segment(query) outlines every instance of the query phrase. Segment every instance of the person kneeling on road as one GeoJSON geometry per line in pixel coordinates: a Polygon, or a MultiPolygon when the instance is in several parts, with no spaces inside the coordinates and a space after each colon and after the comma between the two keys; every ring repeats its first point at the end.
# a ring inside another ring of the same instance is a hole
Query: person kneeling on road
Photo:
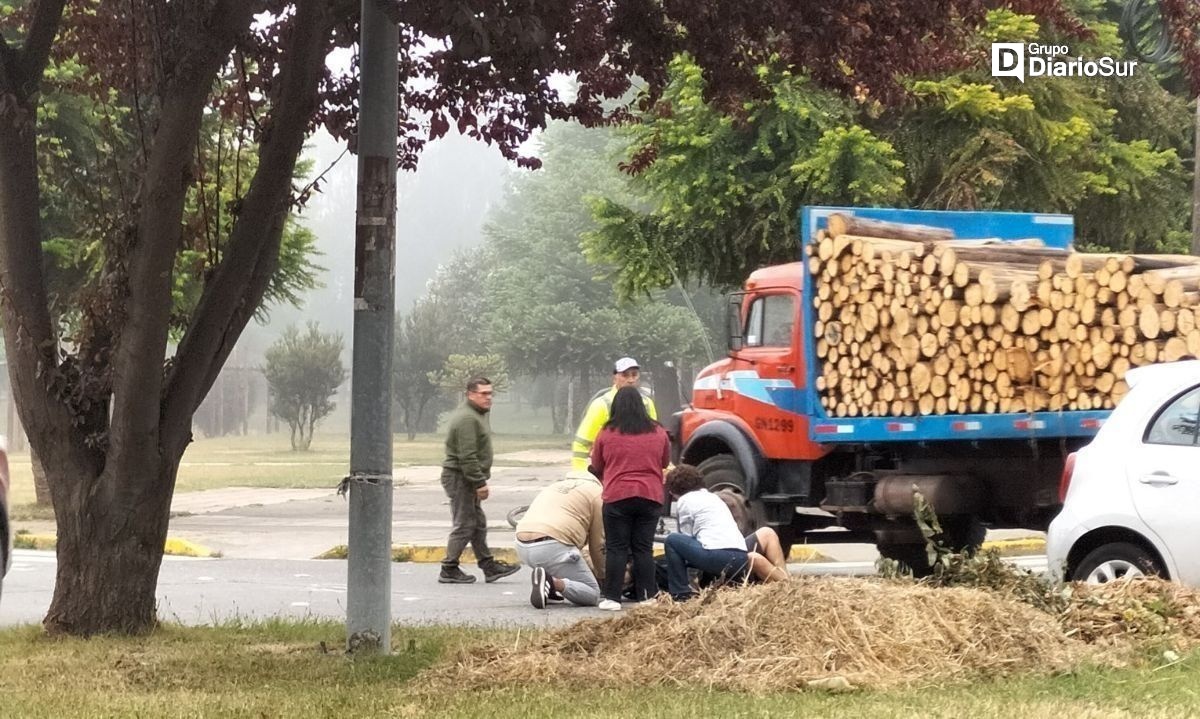
{"type": "Polygon", "coordinates": [[[685,601],[695,594],[689,579],[688,568],[694,568],[727,581],[735,581],[744,577],[749,569],[749,560],[745,541],[731,512],[722,499],[704,488],[702,474],[692,465],[679,465],[666,477],[666,490],[675,503],[679,532],[668,535],[665,541],[669,592],[676,601],[685,601]]]}
{"type": "Polygon", "coordinates": [[[521,562],[533,568],[530,602],[535,608],[544,609],[548,600],[558,595],[574,604],[582,606],[597,606],[600,599],[600,584],[581,552],[586,545],[591,558],[591,565],[602,572],[604,565],[604,532],[602,492],[600,482],[591,475],[580,476],[573,472],[568,477],[541,490],[516,526],[516,550],[521,562]]]}

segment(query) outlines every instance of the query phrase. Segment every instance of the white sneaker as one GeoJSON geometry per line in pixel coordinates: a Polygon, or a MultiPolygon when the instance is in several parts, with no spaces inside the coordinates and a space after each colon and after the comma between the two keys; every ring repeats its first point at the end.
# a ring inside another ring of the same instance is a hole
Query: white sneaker
{"type": "Polygon", "coordinates": [[[622,607],[620,603],[609,599],[604,599],[599,602],[598,607],[599,609],[609,611],[620,611],[622,607]]]}

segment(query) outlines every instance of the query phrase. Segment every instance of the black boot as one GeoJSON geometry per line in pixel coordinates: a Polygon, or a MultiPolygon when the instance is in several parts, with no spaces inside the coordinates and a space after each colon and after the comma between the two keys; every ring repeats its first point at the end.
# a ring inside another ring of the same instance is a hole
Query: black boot
{"type": "Polygon", "coordinates": [[[479,562],[479,565],[484,575],[485,581],[490,583],[502,578],[516,573],[520,568],[520,564],[511,564],[491,558],[479,562]]]}
{"type": "Polygon", "coordinates": [[[438,580],[439,583],[445,583],[462,584],[473,583],[477,580],[475,576],[464,573],[457,564],[453,565],[442,565],[438,580]]]}

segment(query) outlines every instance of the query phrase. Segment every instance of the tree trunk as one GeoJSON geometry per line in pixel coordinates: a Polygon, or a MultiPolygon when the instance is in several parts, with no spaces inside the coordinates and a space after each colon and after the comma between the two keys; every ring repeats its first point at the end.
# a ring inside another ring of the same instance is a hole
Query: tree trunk
{"type": "Polygon", "coordinates": [[[38,453],[31,449],[30,454],[35,490],[36,504],[39,506],[52,506],[52,498],[44,466],[39,457],[38,453]]]}
{"type": "Polygon", "coordinates": [[[156,628],[156,587],[168,526],[170,506],[179,460],[157,464],[151,459],[139,458],[128,466],[108,464],[100,475],[87,466],[71,466],[69,460],[49,462],[47,469],[69,481],[52,482],[58,530],[56,587],[52,602],[43,624],[48,633],[86,636],[101,633],[141,634],[156,628]],[[123,483],[119,491],[111,491],[119,478],[123,483]]]}
{"type": "Polygon", "coordinates": [[[550,406],[552,417],[552,434],[562,434],[564,431],[563,411],[559,400],[559,378],[556,376],[552,378],[550,388],[550,406]]]}

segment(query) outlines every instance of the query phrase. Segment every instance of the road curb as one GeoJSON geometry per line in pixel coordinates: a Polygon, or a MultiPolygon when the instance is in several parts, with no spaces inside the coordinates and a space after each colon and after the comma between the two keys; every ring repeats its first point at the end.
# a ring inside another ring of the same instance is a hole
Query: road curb
{"type": "MultiPolygon", "coordinates": [[[[176,537],[168,537],[164,546],[164,555],[209,558],[221,557],[221,554],[189,540],[176,537]]],[[[56,534],[35,534],[18,532],[13,539],[13,546],[17,549],[48,550],[55,550],[57,542],[56,534]]]]}
{"type": "Polygon", "coordinates": [[[1045,539],[1038,537],[1029,537],[1027,538],[1019,538],[996,540],[984,542],[981,549],[985,551],[994,551],[1001,556],[1008,557],[1044,554],[1046,546],[1045,539]]]}
{"type": "Polygon", "coordinates": [[[814,547],[803,545],[794,545],[791,550],[787,558],[787,562],[808,563],[822,563],[835,561],[834,559],[818,551],[814,547]]]}

